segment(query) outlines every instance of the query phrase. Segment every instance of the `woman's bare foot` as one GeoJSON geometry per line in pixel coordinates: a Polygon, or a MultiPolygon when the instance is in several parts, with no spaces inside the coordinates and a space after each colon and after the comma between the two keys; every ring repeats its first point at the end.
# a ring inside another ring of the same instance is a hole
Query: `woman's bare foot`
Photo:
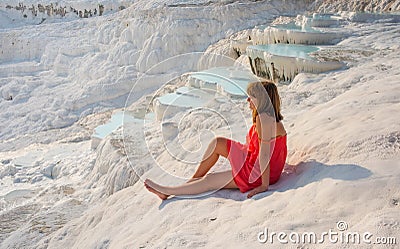
{"type": "Polygon", "coordinates": [[[165,194],[164,194],[156,189],[156,188],[160,186],[149,179],[146,179],[144,182],[145,187],[151,192],[157,195],[160,199],[165,200],[170,196],[165,194]]]}

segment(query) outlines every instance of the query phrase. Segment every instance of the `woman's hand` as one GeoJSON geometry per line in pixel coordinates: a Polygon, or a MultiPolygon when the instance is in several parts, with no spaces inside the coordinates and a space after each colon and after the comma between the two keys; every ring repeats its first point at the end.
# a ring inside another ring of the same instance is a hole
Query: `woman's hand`
{"type": "Polygon", "coordinates": [[[261,185],[257,187],[252,190],[248,193],[247,198],[250,198],[259,193],[260,193],[264,192],[268,190],[268,186],[265,186],[261,185]]]}

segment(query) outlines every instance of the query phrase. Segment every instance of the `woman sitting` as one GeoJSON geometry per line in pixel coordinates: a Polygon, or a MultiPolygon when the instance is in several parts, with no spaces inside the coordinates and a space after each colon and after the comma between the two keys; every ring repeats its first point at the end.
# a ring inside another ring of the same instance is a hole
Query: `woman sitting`
{"type": "Polygon", "coordinates": [[[247,90],[249,106],[252,112],[253,123],[246,137],[246,144],[242,144],[238,142],[226,138],[218,137],[212,140],[208,147],[198,168],[195,173],[189,181],[179,186],[162,186],[146,178],[144,184],[147,189],[158,196],[163,200],[167,199],[171,195],[188,195],[199,194],[204,192],[223,188],[230,189],[239,189],[242,193],[250,191],[247,196],[249,198],[257,194],[268,190],[269,185],[276,183],[279,179],[285,164],[287,155],[286,136],[286,131],[281,121],[283,117],[280,112],[280,99],[276,85],[272,82],[255,82],[248,85],[247,90]],[[232,170],[222,172],[208,173],[211,168],[217,161],[220,155],[226,158],[230,161],[232,170]]]}

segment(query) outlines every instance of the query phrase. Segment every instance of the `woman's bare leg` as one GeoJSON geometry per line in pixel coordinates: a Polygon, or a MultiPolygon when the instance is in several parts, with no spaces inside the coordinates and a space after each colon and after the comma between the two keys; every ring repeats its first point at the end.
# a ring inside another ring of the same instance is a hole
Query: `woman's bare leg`
{"type": "Polygon", "coordinates": [[[227,139],[222,137],[217,137],[212,140],[208,146],[204,154],[201,162],[196,171],[192,177],[188,182],[192,182],[206,175],[211,168],[218,160],[220,155],[224,156],[225,158],[228,157],[227,143],[227,139]]]}
{"type": "Polygon", "coordinates": [[[148,179],[146,179],[144,183],[147,189],[151,192],[159,196],[162,200],[166,199],[171,195],[191,195],[203,193],[208,191],[221,189],[224,188],[238,188],[236,184],[233,179],[232,172],[230,171],[220,172],[212,173],[208,174],[201,178],[195,181],[191,182],[185,183],[179,186],[172,186],[174,187],[164,186],[160,185],[148,179]]]}

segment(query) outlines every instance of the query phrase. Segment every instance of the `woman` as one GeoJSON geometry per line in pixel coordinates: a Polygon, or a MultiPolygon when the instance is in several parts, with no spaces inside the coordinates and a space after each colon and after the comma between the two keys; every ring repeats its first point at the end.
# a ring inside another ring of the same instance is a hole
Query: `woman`
{"type": "Polygon", "coordinates": [[[248,85],[247,90],[249,106],[252,111],[253,120],[253,124],[248,133],[245,144],[240,143],[226,138],[218,137],[212,140],[206,151],[202,161],[195,173],[189,181],[179,186],[162,186],[146,178],[144,183],[147,189],[158,196],[163,200],[167,199],[171,195],[182,195],[199,194],[207,191],[216,190],[221,188],[238,189],[242,192],[250,191],[247,196],[249,198],[257,194],[268,190],[268,186],[277,182],[279,179],[285,163],[287,154],[286,139],[286,132],[281,121],[283,117],[280,112],[280,98],[275,83],[271,82],[255,82],[248,85]],[[217,161],[220,155],[229,160],[233,170],[206,174],[217,161]]]}

